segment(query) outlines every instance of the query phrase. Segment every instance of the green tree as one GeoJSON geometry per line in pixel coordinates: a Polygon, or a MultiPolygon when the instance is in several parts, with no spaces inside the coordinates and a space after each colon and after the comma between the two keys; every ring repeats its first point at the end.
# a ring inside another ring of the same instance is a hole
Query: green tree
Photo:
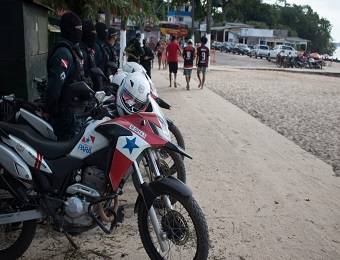
{"type": "Polygon", "coordinates": [[[115,13],[123,16],[125,20],[130,19],[142,23],[146,17],[156,18],[153,13],[154,2],[147,0],[141,0],[137,1],[129,0],[121,0],[117,1],[111,0],[62,0],[58,1],[54,0],[42,0],[42,3],[49,6],[55,10],[69,10],[75,13],[82,19],[86,20],[97,21],[99,17],[99,11],[105,12],[105,10],[109,10],[108,14],[115,13]],[[143,6],[143,9],[140,8],[143,6]]]}
{"type": "Polygon", "coordinates": [[[334,45],[329,43],[332,41],[331,34],[332,27],[329,21],[324,18],[320,18],[318,14],[308,5],[294,5],[288,4],[286,0],[277,0],[276,4],[272,5],[263,3],[261,0],[223,0],[223,4],[222,9],[214,9],[215,13],[213,16],[215,24],[221,24],[226,21],[231,22],[240,22],[254,25],[255,28],[263,24],[262,28],[277,29],[288,29],[288,35],[303,38],[311,41],[308,45],[311,50],[321,53],[332,53],[334,50],[334,45]]]}

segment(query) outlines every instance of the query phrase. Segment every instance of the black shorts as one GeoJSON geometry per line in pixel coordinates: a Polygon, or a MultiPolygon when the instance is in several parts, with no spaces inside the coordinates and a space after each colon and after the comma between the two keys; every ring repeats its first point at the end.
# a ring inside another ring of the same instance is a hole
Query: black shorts
{"type": "Polygon", "coordinates": [[[178,67],[178,62],[169,62],[168,66],[169,64],[169,72],[172,73],[177,73],[178,67]]]}

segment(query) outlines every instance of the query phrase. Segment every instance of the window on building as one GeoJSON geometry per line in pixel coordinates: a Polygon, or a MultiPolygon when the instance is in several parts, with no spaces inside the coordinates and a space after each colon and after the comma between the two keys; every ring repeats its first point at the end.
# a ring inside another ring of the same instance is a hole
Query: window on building
{"type": "Polygon", "coordinates": [[[179,21],[183,21],[183,17],[179,17],[178,20],[179,21]]]}

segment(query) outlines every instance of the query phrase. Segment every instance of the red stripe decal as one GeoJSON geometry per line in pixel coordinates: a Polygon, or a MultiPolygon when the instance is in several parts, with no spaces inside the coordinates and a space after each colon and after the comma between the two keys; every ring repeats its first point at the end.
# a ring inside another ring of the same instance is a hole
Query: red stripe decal
{"type": "Polygon", "coordinates": [[[38,153],[37,154],[35,163],[34,168],[40,169],[42,160],[42,155],[38,153]]]}
{"type": "Polygon", "coordinates": [[[39,158],[38,169],[40,169],[42,161],[42,156],[43,155],[39,154],[39,158]]]}

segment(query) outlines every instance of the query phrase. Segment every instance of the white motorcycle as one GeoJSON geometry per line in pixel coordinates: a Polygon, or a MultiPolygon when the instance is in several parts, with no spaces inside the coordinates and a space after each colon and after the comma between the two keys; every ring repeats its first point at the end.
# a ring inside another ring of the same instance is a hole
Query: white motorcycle
{"type": "MultiPolygon", "coordinates": [[[[44,219],[56,230],[64,233],[76,249],[77,247],[68,234],[70,232],[82,233],[98,225],[105,233],[111,233],[117,222],[121,220],[119,197],[128,177],[133,174],[138,186],[138,196],[135,207],[138,218],[138,226],[143,246],[151,259],[207,259],[209,247],[208,228],[202,211],[192,196],[192,192],[183,182],[171,177],[163,177],[152,151],[156,149],[168,149],[185,156],[190,157],[182,148],[161,137],[155,130],[163,127],[155,113],[141,112],[118,118],[111,118],[105,107],[101,103],[106,93],[98,91],[95,95],[99,103],[96,107],[80,116],[85,118],[90,115],[93,120],[89,121],[79,134],[66,141],[55,141],[42,137],[32,125],[14,123],[0,122],[0,232],[3,239],[0,246],[0,259],[16,259],[25,253],[34,237],[38,219],[44,219]],[[141,171],[140,160],[145,160],[150,170],[158,176],[154,181],[145,182],[141,171]]],[[[76,85],[77,90],[91,91],[85,83],[80,82],[76,85]]]]}

